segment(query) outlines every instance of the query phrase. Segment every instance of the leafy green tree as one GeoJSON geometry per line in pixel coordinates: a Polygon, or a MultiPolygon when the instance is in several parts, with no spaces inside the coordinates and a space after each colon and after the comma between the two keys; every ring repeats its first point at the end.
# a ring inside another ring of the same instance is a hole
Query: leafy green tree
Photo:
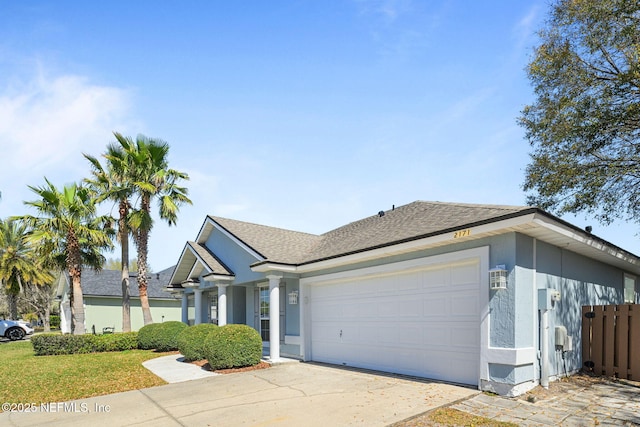
{"type": "Polygon", "coordinates": [[[30,284],[38,286],[50,286],[54,279],[52,275],[39,260],[34,247],[28,240],[29,229],[23,221],[9,219],[0,221],[0,281],[4,284],[5,292],[8,298],[9,314],[12,319],[18,319],[17,304],[17,299],[20,294],[25,292],[25,288],[30,284]]]}
{"type": "Polygon", "coordinates": [[[187,174],[170,168],[168,162],[169,144],[161,140],[152,139],[139,135],[135,141],[118,133],[114,133],[119,144],[129,172],[127,180],[133,187],[139,199],[139,203],[130,213],[129,225],[132,229],[137,251],[138,272],[137,281],[145,325],[153,323],[147,295],[148,275],[148,242],[153,223],[151,212],[151,206],[154,199],[158,202],[160,218],[168,222],[170,226],[176,224],[179,206],[186,203],[191,205],[187,188],[180,186],[180,182],[190,179],[187,174]]]}
{"type": "Polygon", "coordinates": [[[561,213],[572,212],[584,212],[595,215],[600,222],[608,223],[617,218],[640,220],[640,2],[627,0],[555,0],[544,28],[539,32],[540,42],[527,69],[529,79],[535,92],[535,102],[525,107],[519,121],[526,131],[526,137],[533,148],[523,187],[528,193],[528,203],[561,213]]]}
{"type": "Polygon", "coordinates": [[[72,330],[74,334],[80,335],[85,333],[85,321],[81,280],[83,265],[99,270],[104,262],[104,257],[100,251],[112,247],[111,238],[110,218],[96,215],[95,200],[92,193],[88,188],[75,184],[65,185],[61,191],[45,178],[46,184],[41,187],[28,186],[40,199],[24,203],[37,211],[38,216],[26,215],[20,217],[33,231],[29,234],[28,241],[38,246],[40,254],[52,264],[65,267],[72,281],[72,330]]]}

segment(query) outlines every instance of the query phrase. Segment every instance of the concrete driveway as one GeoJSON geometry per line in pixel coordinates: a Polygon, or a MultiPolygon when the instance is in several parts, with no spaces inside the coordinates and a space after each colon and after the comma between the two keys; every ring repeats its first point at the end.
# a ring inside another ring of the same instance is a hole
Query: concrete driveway
{"type": "Polygon", "coordinates": [[[41,407],[34,413],[0,413],[0,425],[23,426],[170,426],[328,426],[346,425],[385,426],[442,405],[477,394],[477,390],[453,385],[309,363],[293,363],[274,366],[268,369],[217,376],[156,387],[41,407]]]}

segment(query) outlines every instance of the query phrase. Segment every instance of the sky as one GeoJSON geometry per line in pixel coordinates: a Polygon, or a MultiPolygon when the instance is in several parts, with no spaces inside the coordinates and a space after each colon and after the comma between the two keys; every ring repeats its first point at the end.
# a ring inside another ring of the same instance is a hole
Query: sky
{"type": "MultiPolygon", "coordinates": [[[[344,0],[200,1],[160,2],[147,0],[98,2],[33,0],[26,2],[0,0],[0,218],[34,212],[22,202],[38,198],[27,186],[42,186],[46,177],[58,187],[89,177],[90,166],[81,153],[101,156],[115,131],[134,138],[140,134],[170,143],[169,166],[189,174],[187,185],[193,204],[181,207],[177,226],[170,227],[157,218],[150,239],[149,262],[155,272],[175,265],[187,240],[194,240],[207,214],[317,234],[415,200],[511,205],[526,205],[522,184],[531,149],[516,121],[523,107],[535,99],[525,71],[548,11],[548,0],[495,0],[484,2],[461,0],[344,0]]],[[[636,224],[619,221],[607,227],[582,214],[562,217],[580,228],[592,224],[594,234],[636,254],[640,253],[636,224]]],[[[114,205],[103,205],[104,212],[118,215],[114,205]]],[[[106,256],[118,258],[119,250],[106,256]]]]}

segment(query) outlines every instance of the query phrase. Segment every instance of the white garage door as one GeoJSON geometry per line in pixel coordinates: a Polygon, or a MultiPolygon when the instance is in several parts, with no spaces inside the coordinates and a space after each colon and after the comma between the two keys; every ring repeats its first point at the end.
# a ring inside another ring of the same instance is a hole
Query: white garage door
{"type": "Polygon", "coordinates": [[[365,268],[362,275],[316,283],[309,286],[310,305],[311,359],[317,361],[411,375],[474,385],[478,385],[480,358],[480,262],[478,257],[445,264],[417,266],[407,271],[403,263],[386,267],[384,272],[369,273],[365,268]]]}

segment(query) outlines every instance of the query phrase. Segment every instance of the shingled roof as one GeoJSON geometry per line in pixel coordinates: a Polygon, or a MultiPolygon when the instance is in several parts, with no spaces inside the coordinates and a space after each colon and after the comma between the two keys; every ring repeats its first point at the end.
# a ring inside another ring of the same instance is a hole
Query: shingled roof
{"type": "MultiPolygon", "coordinates": [[[[121,274],[121,270],[102,270],[98,272],[91,270],[83,270],[82,275],[82,286],[84,296],[122,297],[121,274]]],[[[175,296],[163,290],[169,281],[174,268],[173,267],[149,275],[147,292],[150,299],[175,299],[175,296]]],[[[131,297],[139,297],[139,291],[137,285],[137,273],[130,273],[130,291],[131,297]]]]}
{"type": "Polygon", "coordinates": [[[340,256],[426,237],[469,226],[527,213],[536,209],[524,206],[485,205],[418,201],[350,223],[321,235],[315,235],[223,218],[210,216],[211,219],[261,255],[266,261],[297,265],[340,256]]]}
{"type": "Polygon", "coordinates": [[[208,217],[229,232],[264,258],[276,262],[295,264],[304,260],[306,254],[310,252],[323,238],[317,235],[251,223],[219,217],[210,216],[208,217]]]}
{"type": "Polygon", "coordinates": [[[212,273],[230,276],[233,276],[234,274],[224,263],[203,244],[190,241],[186,243],[197,255],[206,265],[212,273]]]}
{"type": "Polygon", "coordinates": [[[482,205],[454,203],[416,201],[351,223],[323,234],[320,243],[308,253],[304,262],[310,262],[375,248],[390,245],[443,233],[484,222],[491,221],[526,212],[533,208],[522,206],[482,205]]]}

